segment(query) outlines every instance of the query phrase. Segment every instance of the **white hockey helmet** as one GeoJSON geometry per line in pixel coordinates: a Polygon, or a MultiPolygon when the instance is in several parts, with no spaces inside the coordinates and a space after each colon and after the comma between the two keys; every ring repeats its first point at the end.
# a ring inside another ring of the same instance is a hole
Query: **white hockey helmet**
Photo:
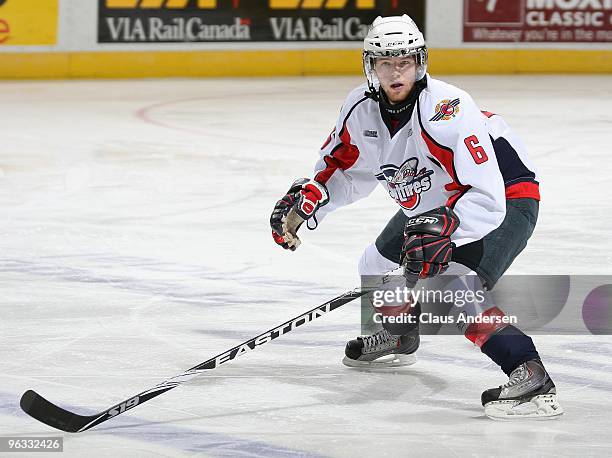
{"type": "Polygon", "coordinates": [[[420,80],[425,76],[427,69],[428,52],[423,35],[414,22],[407,14],[401,16],[377,17],[372,24],[368,33],[364,40],[363,61],[363,66],[370,90],[376,92],[375,85],[378,81],[374,70],[376,57],[390,57],[415,56],[417,66],[416,81],[420,80]]]}

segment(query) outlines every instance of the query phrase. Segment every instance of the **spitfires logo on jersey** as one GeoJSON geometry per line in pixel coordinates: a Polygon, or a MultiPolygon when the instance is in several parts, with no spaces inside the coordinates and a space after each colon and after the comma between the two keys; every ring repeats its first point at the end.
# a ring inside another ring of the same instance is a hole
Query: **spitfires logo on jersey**
{"type": "Polygon", "coordinates": [[[429,121],[446,121],[451,119],[458,115],[460,111],[460,99],[458,98],[451,101],[447,99],[443,100],[437,104],[436,109],[435,108],[436,114],[429,121]]]}
{"type": "Polygon", "coordinates": [[[407,160],[399,167],[393,164],[389,164],[381,166],[381,173],[377,174],[376,178],[381,181],[386,181],[389,194],[404,208],[410,210],[417,208],[421,200],[421,194],[431,189],[431,175],[435,172],[424,167],[419,170],[419,162],[418,158],[414,157],[407,160]]]}

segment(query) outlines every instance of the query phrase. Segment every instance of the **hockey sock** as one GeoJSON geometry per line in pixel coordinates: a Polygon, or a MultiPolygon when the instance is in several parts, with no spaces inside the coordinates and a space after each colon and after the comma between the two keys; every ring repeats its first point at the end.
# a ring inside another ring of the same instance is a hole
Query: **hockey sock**
{"type": "Polygon", "coordinates": [[[533,343],[532,339],[517,328],[511,325],[508,325],[490,337],[481,347],[481,351],[494,361],[508,376],[518,366],[528,361],[535,359],[539,359],[539,355],[533,343]]]}
{"type": "Polygon", "coordinates": [[[508,375],[520,364],[539,357],[531,338],[514,326],[506,324],[500,319],[506,315],[498,307],[492,307],[480,314],[483,318],[482,322],[472,323],[465,330],[465,337],[481,348],[481,351],[494,361],[508,375]]]}

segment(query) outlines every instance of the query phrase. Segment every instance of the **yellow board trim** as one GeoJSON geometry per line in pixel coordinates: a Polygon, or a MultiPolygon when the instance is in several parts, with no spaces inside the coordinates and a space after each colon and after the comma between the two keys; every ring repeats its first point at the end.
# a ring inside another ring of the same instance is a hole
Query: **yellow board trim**
{"type": "Polygon", "coordinates": [[[539,73],[543,74],[562,73],[612,73],[612,49],[608,50],[536,49],[435,49],[430,51],[429,68],[432,73],[455,74],[502,74],[539,73]]]}
{"type": "MultiPolygon", "coordinates": [[[[313,49],[309,50],[186,51],[182,52],[148,51],[82,52],[60,53],[51,52],[37,53],[0,53],[0,78],[8,79],[53,78],[130,78],[153,77],[215,77],[347,75],[361,74],[361,51],[357,49],[313,49]]],[[[612,73],[612,50],[452,49],[431,49],[429,70],[433,74],[506,74],[529,73],[612,73]]]]}

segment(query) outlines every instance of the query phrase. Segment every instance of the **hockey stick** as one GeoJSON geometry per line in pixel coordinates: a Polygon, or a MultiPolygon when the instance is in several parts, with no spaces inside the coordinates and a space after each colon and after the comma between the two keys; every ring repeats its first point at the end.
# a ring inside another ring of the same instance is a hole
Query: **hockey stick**
{"type": "Polygon", "coordinates": [[[43,423],[60,430],[68,432],[82,432],[121,414],[182,384],[203,373],[246,353],[334,310],[351,301],[368,293],[371,289],[355,289],[333,299],[299,316],[255,337],[189,369],[181,374],[171,378],[98,414],[88,416],[76,414],[60,407],[48,401],[33,390],[26,391],[21,397],[20,404],[24,412],[43,423]]]}

